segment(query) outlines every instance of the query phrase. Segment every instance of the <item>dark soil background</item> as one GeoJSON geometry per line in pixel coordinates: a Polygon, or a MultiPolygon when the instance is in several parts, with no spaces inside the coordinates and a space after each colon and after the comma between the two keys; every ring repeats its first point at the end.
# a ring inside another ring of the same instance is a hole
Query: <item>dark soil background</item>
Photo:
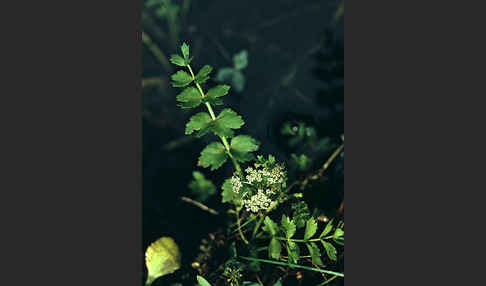
{"type": "MultiPolygon", "coordinates": [[[[340,1],[283,0],[249,1],[210,0],[206,1],[191,1],[187,12],[178,23],[178,43],[171,41],[167,21],[156,17],[150,9],[144,9],[143,29],[167,56],[180,52],[178,48],[183,41],[189,43],[194,60],[192,66],[197,70],[206,63],[214,67],[213,77],[219,68],[232,65],[231,56],[243,49],[248,50],[248,66],[243,72],[246,77],[246,88],[239,94],[233,90],[224,98],[225,104],[242,115],[246,123],[238,133],[251,135],[261,142],[260,154],[274,154],[277,159],[288,163],[292,149],[287,146],[279,131],[285,121],[303,121],[315,127],[320,137],[329,137],[332,142],[338,142],[344,130],[344,15],[335,23],[334,18],[340,1]]],[[[199,154],[206,144],[216,138],[209,136],[199,139],[184,136],[185,123],[194,112],[177,108],[175,97],[180,90],[170,87],[168,82],[170,74],[176,70],[169,71],[158,61],[144,44],[142,57],[143,79],[155,79],[159,83],[144,87],[142,96],[143,104],[143,251],[152,242],[162,236],[172,236],[180,246],[184,264],[189,265],[197,254],[200,242],[207,234],[225,226],[225,215],[214,216],[182,201],[181,196],[191,196],[188,184],[192,178],[192,171],[199,170],[214,181],[219,188],[223,179],[231,174],[230,164],[213,172],[196,166],[199,154]]],[[[319,187],[329,193],[328,200],[324,200],[324,192],[305,194],[309,204],[323,208],[337,208],[344,195],[344,164],[341,158],[329,172],[329,180],[319,187]]],[[[218,193],[206,204],[217,210],[225,210],[218,193]]],[[[316,169],[325,162],[324,158],[316,158],[316,169]]],[[[203,89],[216,85],[211,81],[203,89]]],[[[182,5],[183,1],[171,1],[182,5]]],[[[219,112],[222,107],[217,107],[215,112],[219,112]]]]}

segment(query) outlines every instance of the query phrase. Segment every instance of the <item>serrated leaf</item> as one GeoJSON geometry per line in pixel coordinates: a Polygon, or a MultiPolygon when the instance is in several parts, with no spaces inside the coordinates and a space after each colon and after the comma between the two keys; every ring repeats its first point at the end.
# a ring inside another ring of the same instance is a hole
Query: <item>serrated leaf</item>
{"type": "Polygon", "coordinates": [[[281,245],[279,241],[275,238],[272,238],[270,242],[268,250],[269,250],[269,257],[276,259],[277,259],[280,257],[281,249],[281,245]]]}
{"type": "Polygon", "coordinates": [[[215,170],[222,166],[226,162],[227,158],[227,154],[224,147],[221,143],[217,142],[213,142],[206,146],[202,152],[199,158],[198,165],[206,168],[210,167],[211,171],[215,170]]]}
{"type": "Polygon", "coordinates": [[[210,197],[216,193],[216,188],[212,181],[206,179],[204,175],[200,172],[194,170],[193,175],[194,180],[191,181],[188,185],[194,195],[196,200],[202,202],[204,202],[210,197]]]}
{"type": "Polygon", "coordinates": [[[283,228],[287,238],[292,238],[296,231],[296,226],[294,222],[289,219],[286,215],[283,215],[281,220],[281,224],[283,228]]]}
{"type": "Polygon", "coordinates": [[[180,252],[178,246],[172,238],[168,237],[162,237],[156,241],[151,244],[147,249],[145,254],[146,266],[148,271],[147,284],[148,286],[156,279],[160,277],[174,272],[180,268],[181,259],[180,252]]]}
{"type": "Polygon", "coordinates": [[[198,90],[194,87],[186,87],[176,98],[178,102],[181,102],[178,106],[184,109],[193,108],[194,108],[200,105],[202,100],[198,90]]]}
{"type": "Polygon", "coordinates": [[[178,66],[182,66],[182,67],[186,66],[186,64],[185,60],[181,56],[177,54],[173,54],[172,56],[171,54],[170,62],[178,66]]]}
{"type": "Polygon", "coordinates": [[[213,68],[209,65],[204,65],[195,77],[195,82],[201,84],[205,82],[210,78],[209,75],[213,68]]]}
{"type": "Polygon", "coordinates": [[[192,82],[193,79],[192,78],[187,72],[180,70],[171,76],[172,81],[173,79],[172,86],[175,87],[184,87],[188,85],[192,82]]]}
{"type": "Polygon", "coordinates": [[[234,55],[233,56],[233,64],[235,69],[237,70],[241,70],[247,67],[248,63],[248,52],[245,50],[243,50],[238,53],[234,55]]]}
{"type": "Polygon", "coordinates": [[[276,223],[269,217],[267,216],[264,221],[264,226],[262,229],[273,236],[275,236],[277,233],[278,227],[276,223]]]}
{"type": "Polygon", "coordinates": [[[197,137],[201,137],[209,131],[209,126],[212,120],[211,119],[210,115],[206,112],[201,112],[196,114],[191,117],[189,122],[186,125],[185,134],[188,135],[192,134],[195,131],[200,131],[197,135],[197,137]]]}
{"type": "Polygon", "coordinates": [[[190,50],[188,45],[184,42],[181,46],[181,51],[185,60],[189,59],[189,52],[190,50]]]}
{"type": "Polygon", "coordinates": [[[321,255],[320,250],[317,245],[313,242],[309,243],[306,243],[306,245],[309,251],[312,261],[312,263],[316,265],[322,266],[324,265],[321,259],[321,255]]]}
{"type": "Polygon", "coordinates": [[[199,286],[211,286],[211,285],[206,279],[201,276],[197,275],[197,281],[199,286]]]}
{"type": "Polygon", "coordinates": [[[300,257],[300,249],[298,245],[295,242],[291,241],[287,241],[288,263],[297,264],[300,257]]]}
{"type": "Polygon", "coordinates": [[[230,179],[226,179],[221,187],[223,191],[222,194],[222,201],[223,203],[230,202],[233,200],[235,194],[233,190],[232,184],[230,183],[230,179]]]}
{"type": "Polygon", "coordinates": [[[331,260],[336,261],[337,259],[337,251],[334,246],[330,243],[326,241],[321,240],[322,243],[325,249],[328,256],[331,260]]]}
{"type": "Polygon", "coordinates": [[[331,219],[327,224],[323,231],[319,237],[321,238],[328,234],[332,230],[333,226],[333,219],[331,219]]]}
{"type": "Polygon", "coordinates": [[[333,238],[335,238],[336,239],[341,237],[344,236],[344,232],[341,228],[337,228],[334,234],[333,233],[333,238]]]}
{"type": "Polygon", "coordinates": [[[249,136],[245,135],[240,135],[235,137],[231,140],[230,149],[233,156],[237,161],[242,162],[252,161],[255,157],[251,152],[257,151],[259,147],[259,142],[255,139],[249,136]]]}
{"type": "Polygon", "coordinates": [[[306,227],[304,236],[304,240],[308,240],[309,239],[316,233],[317,229],[317,224],[315,220],[311,217],[306,223],[306,227]]]}
{"type": "Polygon", "coordinates": [[[205,100],[211,104],[218,105],[222,105],[223,101],[219,98],[227,94],[230,89],[230,86],[226,85],[219,85],[217,86],[212,88],[208,91],[206,95],[205,100]]]}
{"type": "Polygon", "coordinates": [[[242,117],[232,110],[228,108],[222,111],[217,117],[215,121],[212,124],[212,130],[217,136],[226,137],[233,137],[234,133],[232,129],[239,129],[244,123],[242,117]]]}

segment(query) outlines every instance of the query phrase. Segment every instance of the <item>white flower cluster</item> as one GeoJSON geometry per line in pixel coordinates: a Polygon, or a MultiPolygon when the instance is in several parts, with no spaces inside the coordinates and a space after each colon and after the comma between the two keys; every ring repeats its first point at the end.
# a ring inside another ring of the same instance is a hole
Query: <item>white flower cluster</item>
{"type": "MultiPolygon", "coordinates": [[[[264,210],[268,208],[272,202],[272,201],[263,190],[259,189],[257,194],[256,194],[252,196],[247,200],[243,200],[243,204],[245,205],[247,211],[251,211],[255,213],[256,213],[261,210],[264,210]]],[[[267,190],[267,193],[269,193],[269,190],[267,190]]]]}
{"type": "Polygon", "coordinates": [[[240,179],[237,175],[233,175],[231,179],[230,178],[230,182],[233,188],[234,193],[238,193],[242,186],[242,183],[240,179]]]}
{"type": "Polygon", "coordinates": [[[255,164],[255,168],[248,167],[245,171],[246,175],[243,179],[235,173],[230,180],[234,193],[239,194],[244,184],[249,186],[242,195],[242,202],[247,211],[257,212],[268,208],[272,202],[271,196],[275,194],[274,185],[279,183],[283,183],[285,178],[284,168],[280,165],[276,165],[270,168],[268,167],[264,167],[259,164],[255,164]],[[252,195],[252,190],[258,189],[257,193],[252,195]]]}

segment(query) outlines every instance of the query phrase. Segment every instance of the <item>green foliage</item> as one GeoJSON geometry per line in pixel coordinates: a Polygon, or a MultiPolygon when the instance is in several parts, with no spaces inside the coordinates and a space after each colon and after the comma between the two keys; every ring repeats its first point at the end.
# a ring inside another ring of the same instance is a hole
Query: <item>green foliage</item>
{"type": "Polygon", "coordinates": [[[298,156],[295,154],[291,154],[291,163],[293,167],[300,171],[305,171],[309,169],[312,164],[312,160],[304,154],[302,154],[299,156],[298,156]]]}
{"type": "Polygon", "coordinates": [[[199,84],[205,83],[208,79],[210,79],[209,75],[211,72],[213,68],[211,66],[207,65],[205,65],[197,74],[195,77],[195,82],[199,84]]]}
{"type": "Polygon", "coordinates": [[[325,236],[329,233],[330,233],[333,227],[333,219],[329,221],[323,231],[319,237],[321,238],[325,236]]]}
{"type": "Polygon", "coordinates": [[[296,226],[293,220],[291,220],[285,215],[283,215],[281,220],[281,224],[286,236],[288,239],[293,237],[296,232],[296,226]]]}
{"type": "Polygon", "coordinates": [[[233,192],[233,188],[231,182],[230,184],[230,179],[226,179],[223,184],[222,187],[223,192],[222,193],[222,201],[223,203],[230,202],[234,199],[235,193],[233,192]]]}
{"type": "Polygon", "coordinates": [[[197,275],[197,281],[199,286],[211,286],[211,285],[206,279],[201,276],[197,275]]]}
{"type": "Polygon", "coordinates": [[[280,257],[281,251],[281,246],[280,241],[273,237],[271,240],[268,248],[269,252],[269,257],[276,259],[277,259],[280,257]]]}
{"type": "Polygon", "coordinates": [[[325,249],[328,256],[331,260],[336,261],[337,259],[337,251],[334,246],[330,243],[326,241],[322,240],[321,241],[325,249]]]}
{"type": "Polygon", "coordinates": [[[223,105],[223,101],[219,98],[227,94],[230,89],[230,86],[226,85],[219,85],[217,86],[212,88],[208,91],[206,95],[205,102],[216,105],[223,105]]]}
{"type": "Polygon", "coordinates": [[[317,224],[314,218],[310,218],[306,223],[305,233],[304,238],[304,240],[307,240],[311,238],[316,233],[317,229],[317,224]]]}
{"type": "Polygon", "coordinates": [[[209,128],[209,124],[210,124],[212,120],[210,116],[207,112],[201,112],[192,116],[186,126],[185,134],[188,135],[192,134],[195,130],[200,132],[195,136],[200,137],[204,135],[210,130],[209,128]]]}
{"type": "Polygon", "coordinates": [[[173,79],[172,86],[175,87],[184,87],[190,84],[193,80],[193,78],[187,72],[183,71],[179,71],[177,72],[171,76],[172,81],[173,79]]]}
{"type": "Polygon", "coordinates": [[[201,98],[197,89],[193,87],[187,87],[178,95],[176,99],[181,103],[177,105],[184,109],[194,108],[200,105],[201,103],[201,98]]]}
{"type": "Polygon", "coordinates": [[[216,193],[216,188],[212,181],[206,179],[204,175],[200,172],[196,171],[193,174],[194,180],[191,181],[188,185],[195,197],[195,199],[201,202],[205,202],[208,198],[216,193]]]}
{"type": "Polygon", "coordinates": [[[250,152],[258,151],[260,143],[255,139],[249,136],[245,135],[239,135],[232,139],[230,147],[231,152],[236,160],[240,162],[247,162],[252,160],[256,157],[250,152]]]}
{"type": "Polygon", "coordinates": [[[246,68],[248,64],[248,52],[245,50],[243,50],[238,53],[233,55],[233,67],[224,67],[219,70],[216,76],[216,81],[221,82],[231,83],[234,87],[237,92],[243,92],[246,82],[245,76],[241,71],[246,68]]]}
{"type": "Polygon", "coordinates": [[[266,218],[265,216],[264,224],[265,224],[263,228],[262,229],[270,234],[270,235],[274,236],[276,235],[278,231],[278,227],[276,223],[271,219],[267,216],[266,218]]]}
{"type": "Polygon", "coordinates": [[[221,143],[217,142],[213,142],[206,146],[201,153],[199,158],[198,165],[206,168],[210,167],[211,170],[215,170],[222,166],[227,159],[227,154],[224,147],[221,143]]]}
{"type": "Polygon", "coordinates": [[[297,228],[301,228],[305,226],[306,222],[310,217],[310,212],[308,207],[305,201],[299,200],[291,205],[291,209],[293,210],[293,218],[297,227],[297,228]]]}
{"type": "Polygon", "coordinates": [[[311,243],[306,243],[306,245],[307,247],[312,260],[312,263],[316,265],[322,266],[324,265],[321,259],[321,255],[319,247],[313,242],[309,242],[311,243]]]}
{"type": "MultiPolygon", "coordinates": [[[[209,89],[205,95],[201,84],[209,82],[212,66],[204,65],[195,76],[192,69],[189,46],[184,43],[181,47],[181,55],[171,55],[170,62],[189,71],[179,70],[171,76],[173,87],[185,87],[177,97],[178,105],[185,110],[202,106],[208,110],[198,112],[190,117],[185,129],[185,134],[200,137],[212,132],[220,140],[209,143],[201,152],[197,164],[212,171],[220,168],[227,161],[234,163],[235,171],[232,177],[225,179],[221,187],[222,202],[231,204],[236,208],[230,212],[235,215],[236,223],[229,228],[234,233],[238,231],[241,239],[231,242],[230,257],[226,262],[223,275],[227,285],[260,285],[249,281],[240,282],[242,270],[257,272],[261,270],[261,262],[276,264],[342,276],[342,274],[317,268],[298,265],[299,261],[306,263],[301,257],[307,251],[314,265],[324,266],[323,257],[318,244],[321,243],[328,258],[333,261],[337,261],[337,250],[331,242],[344,246],[344,229],[339,223],[335,228],[332,219],[317,238],[319,224],[311,214],[307,205],[302,199],[302,193],[289,193],[293,185],[287,189],[287,172],[282,164],[279,164],[274,156],[255,155],[260,143],[252,136],[235,134],[245,123],[242,117],[230,108],[224,108],[218,115],[211,107],[223,105],[222,97],[228,94],[231,88],[229,85],[218,85],[209,89]],[[291,203],[292,219],[283,213],[280,222],[274,222],[268,214],[283,202],[292,198],[298,201],[291,203]],[[246,243],[244,250],[251,256],[245,258],[251,262],[242,263],[237,253],[236,243],[246,243]],[[268,257],[275,260],[263,260],[257,257],[262,250],[268,250],[268,257]],[[277,262],[287,251],[288,263],[277,262]],[[239,164],[246,164],[255,160],[253,165],[249,164],[244,168],[239,164]],[[244,234],[253,236],[247,240],[244,234]]],[[[306,142],[313,148],[320,148],[328,143],[317,138],[315,129],[302,123],[296,126],[289,124],[283,126],[281,132],[289,138],[290,145],[306,142]]],[[[244,86],[244,77],[241,71],[248,65],[248,53],[244,51],[233,56],[233,67],[219,70],[217,79],[225,72],[230,75],[236,91],[241,91],[244,86]]],[[[189,187],[197,200],[203,202],[216,192],[216,186],[201,173],[196,171],[193,175],[194,179],[189,183],[189,187]]],[[[291,164],[301,171],[306,171],[312,166],[312,160],[305,154],[291,154],[291,164]]],[[[199,275],[197,279],[199,285],[206,286],[211,284],[199,275]]],[[[282,286],[280,279],[273,286],[282,286]]]]}

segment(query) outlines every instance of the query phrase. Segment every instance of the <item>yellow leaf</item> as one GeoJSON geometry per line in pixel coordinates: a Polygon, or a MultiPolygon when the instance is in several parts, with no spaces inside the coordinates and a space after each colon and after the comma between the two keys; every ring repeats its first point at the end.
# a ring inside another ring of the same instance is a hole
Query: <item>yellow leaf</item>
{"type": "Polygon", "coordinates": [[[148,271],[148,275],[146,285],[150,285],[154,280],[160,277],[174,272],[180,268],[181,258],[179,248],[173,239],[169,237],[162,237],[156,241],[151,244],[147,249],[145,254],[146,260],[146,266],[148,271]]]}

